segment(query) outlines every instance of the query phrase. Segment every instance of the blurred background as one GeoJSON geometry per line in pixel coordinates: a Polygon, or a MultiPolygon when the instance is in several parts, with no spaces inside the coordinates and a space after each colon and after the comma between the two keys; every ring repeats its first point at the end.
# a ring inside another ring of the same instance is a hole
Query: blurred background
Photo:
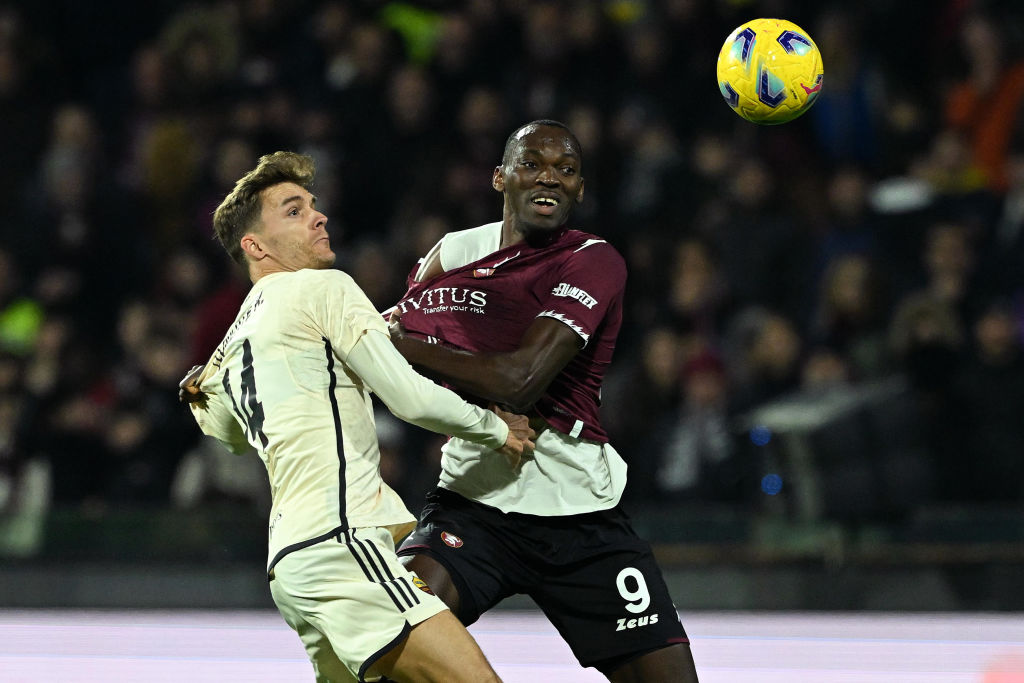
{"type": "MultiPolygon", "coordinates": [[[[587,195],[573,225],[608,238],[630,264],[625,323],[603,393],[605,426],[631,468],[625,503],[639,531],[653,541],[681,609],[1023,610],[1024,594],[1024,12],[1020,3],[942,0],[933,3],[706,0],[493,0],[394,2],[371,0],[71,1],[0,4],[0,607],[271,607],[264,576],[267,477],[256,455],[236,458],[203,437],[177,396],[177,383],[191,365],[204,362],[231,322],[249,284],[212,238],[211,211],[261,154],[285,148],[311,154],[318,163],[317,193],[340,262],[382,310],[399,298],[410,267],[443,233],[500,219],[501,200],[489,181],[510,130],[536,117],[564,120],[583,143],[587,195]],[[714,64],[724,39],[738,25],[758,16],[785,17],[808,30],[823,53],[825,88],[807,115],[781,127],[759,127],[739,119],[720,99],[714,64]]],[[[415,513],[437,477],[440,439],[378,412],[384,474],[415,513]]]]}

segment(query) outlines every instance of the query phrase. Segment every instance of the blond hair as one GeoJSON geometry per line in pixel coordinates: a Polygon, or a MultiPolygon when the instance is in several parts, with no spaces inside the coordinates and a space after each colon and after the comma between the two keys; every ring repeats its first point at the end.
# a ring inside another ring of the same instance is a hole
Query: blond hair
{"type": "Polygon", "coordinates": [[[311,188],[315,173],[315,164],[311,157],[293,152],[279,151],[261,157],[256,167],[236,182],[235,186],[214,212],[213,225],[216,237],[234,261],[244,266],[246,261],[240,242],[243,235],[252,230],[260,218],[262,207],[261,195],[265,189],[283,182],[292,182],[307,190],[311,188]]]}

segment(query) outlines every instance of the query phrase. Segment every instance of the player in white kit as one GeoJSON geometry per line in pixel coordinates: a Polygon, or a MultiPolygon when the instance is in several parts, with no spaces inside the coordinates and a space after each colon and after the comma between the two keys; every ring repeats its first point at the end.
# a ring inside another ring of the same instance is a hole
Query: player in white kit
{"type": "Polygon", "coordinates": [[[272,493],[267,571],[273,600],[289,625],[298,632],[313,665],[317,681],[498,681],[497,676],[468,632],[421,580],[396,561],[395,545],[416,523],[398,495],[380,479],[378,446],[370,393],[375,393],[396,416],[430,430],[454,435],[493,450],[490,456],[514,468],[533,434],[523,416],[485,411],[415,373],[390,343],[387,324],[349,275],[332,268],[335,258],[325,229],[326,221],[309,190],[314,172],[312,159],[288,151],[262,157],[257,167],[242,178],[213,215],[216,235],[233,259],[247,268],[253,285],[221,344],[207,363],[192,370],[181,383],[181,397],[188,402],[201,429],[239,454],[254,448],[266,464],[272,493]]]}

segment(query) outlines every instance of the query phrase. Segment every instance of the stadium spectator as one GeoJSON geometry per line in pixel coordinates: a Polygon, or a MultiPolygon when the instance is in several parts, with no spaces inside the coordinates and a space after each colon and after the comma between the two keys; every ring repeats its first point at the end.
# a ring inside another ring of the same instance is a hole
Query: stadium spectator
{"type": "Polygon", "coordinates": [[[850,254],[836,258],[828,267],[819,290],[820,298],[811,329],[813,341],[836,353],[849,371],[853,380],[881,377],[889,368],[889,356],[886,344],[885,327],[888,311],[882,290],[883,284],[872,263],[862,254],[850,254]]]}
{"type": "MultiPolygon", "coordinates": [[[[132,387],[148,386],[163,370],[143,367],[135,344],[176,326],[189,361],[207,356],[247,286],[203,270],[226,271],[208,228],[215,201],[260,154],[286,147],[311,154],[320,168],[317,193],[350,245],[368,245],[342,254],[346,268],[375,275],[381,301],[392,297],[385,260],[408,264],[453,227],[483,223],[493,214],[496,199],[476,181],[491,170],[505,128],[530,114],[564,120],[575,129],[588,153],[588,200],[577,215],[585,230],[607,236],[629,263],[624,326],[607,392],[609,427],[619,434],[612,406],[638,407],[622,433],[644,429],[650,416],[680,415],[680,368],[698,347],[721,355],[729,406],[752,405],[798,386],[800,373],[826,381],[841,360],[851,382],[905,374],[934,434],[929,453],[945,463],[943,432],[963,422],[948,418],[973,381],[946,382],[964,354],[961,330],[996,327],[988,302],[1005,299],[1019,319],[1024,292],[1024,125],[1020,3],[881,3],[838,9],[801,3],[801,20],[825,54],[825,87],[814,110],[781,128],[754,127],[731,114],[709,80],[722,38],[746,18],[749,4],[680,2],[432,3],[426,32],[414,37],[371,2],[147,4],[115,0],[103,3],[9,3],[0,9],[0,144],[0,341],[21,382],[5,416],[19,415],[19,450],[43,455],[53,466],[54,494],[61,503],[101,510],[132,432],[118,419],[132,387]],[[172,286],[156,263],[172,253],[195,259],[187,277],[208,278],[206,298],[189,294],[187,281],[172,286]],[[927,189],[916,201],[879,211],[877,182],[908,177],[927,189]],[[776,311],[784,318],[759,346],[752,307],[776,311]],[[742,354],[731,344],[742,336],[753,344],[742,354]],[[887,329],[895,346],[879,349],[887,329]]],[[[395,446],[430,455],[432,446],[401,424],[395,446]]],[[[962,375],[976,377],[995,366],[970,351],[962,375]]],[[[615,438],[627,460],[647,457],[631,438],[615,438]]],[[[408,492],[430,486],[407,480],[408,492]]],[[[437,463],[423,454],[423,473],[437,463]]]]}
{"type": "MultiPolygon", "coordinates": [[[[736,442],[737,435],[731,426],[730,396],[724,364],[714,353],[703,351],[690,358],[682,367],[682,385],[683,399],[679,411],[656,426],[654,436],[648,440],[656,461],[651,493],[659,499],[673,501],[736,502],[741,498],[742,458],[736,442]]],[[[634,474],[631,485],[637,482],[634,474]]]]}
{"type": "Polygon", "coordinates": [[[1024,502],[1024,422],[1020,415],[1020,407],[1024,405],[1024,354],[1018,322],[1007,302],[995,301],[985,310],[973,325],[974,344],[953,389],[957,417],[964,440],[962,453],[949,480],[955,482],[956,499],[981,503],[1010,502],[1024,502]]]}
{"type": "Polygon", "coordinates": [[[1021,120],[1021,111],[1024,104],[1024,60],[1020,55],[1019,37],[1007,32],[1013,24],[1004,24],[1001,17],[973,10],[961,19],[959,44],[967,69],[966,76],[950,88],[945,104],[945,119],[950,126],[964,134],[969,142],[973,160],[983,174],[985,184],[997,193],[1004,193],[1008,188],[1007,151],[1015,125],[1021,120]]]}

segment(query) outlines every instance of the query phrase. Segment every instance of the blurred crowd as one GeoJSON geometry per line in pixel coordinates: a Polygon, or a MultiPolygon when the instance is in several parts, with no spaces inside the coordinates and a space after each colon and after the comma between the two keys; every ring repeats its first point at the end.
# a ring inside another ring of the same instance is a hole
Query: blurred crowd
{"type": "MultiPolygon", "coordinates": [[[[257,457],[238,461],[205,441],[177,397],[177,382],[192,364],[204,362],[232,319],[249,284],[212,238],[211,211],[260,154],[288,148],[316,158],[318,205],[326,211],[338,260],[382,310],[398,299],[414,261],[445,232],[499,220],[502,200],[489,183],[509,131],[527,120],[552,117],[568,124],[582,141],[587,194],[574,225],[605,237],[623,253],[630,267],[624,327],[604,392],[604,415],[613,441],[631,465],[630,499],[758,506],[795,484],[794,449],[810,449],[827,515],[860,519],[893,516],[934,501],[1024,503],[1024,11],[1019,3],[948,0],[933,3],[706,0],[469,0],[465,2],[356,0],[235,0],[0,3],[0,511],[18,505],[19,483],[32,462],[46,466],[52,504],[98,513],[115,506],[197,506],[221,499],[263,502],[265,483],[257,457]],[[758,16],[784,16],[810,32],[824,56],[825,88],[808,114],[782,127],[760,127],[741,120],[721,101],[714,74],[718,50],[733,27],[758,16]],[[845,406],[814,421],[758,422],[765,408],[796,400],[809,407],[845,406]]],[[[437,476],[439,439],[397,422],[382,410],[379,420],[385,474],[414,510],[437,476]]]]}

